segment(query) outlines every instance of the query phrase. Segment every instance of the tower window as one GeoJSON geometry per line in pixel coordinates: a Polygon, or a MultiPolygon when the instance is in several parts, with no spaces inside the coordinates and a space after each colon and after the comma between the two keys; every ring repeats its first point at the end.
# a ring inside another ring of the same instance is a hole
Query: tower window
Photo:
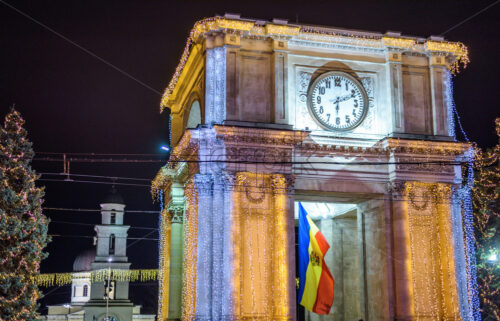
{"type": "Polygon", "coordinates": [[[111,211],[110,224],[116,224],[116,212],[113,211],[112,213],[111,211]]]}
{"type": "Polygon", "coordinates": [[[73,296],[76,296],[76,286],[73,286],[73,296]]]}
{"type": "Polygon", "coordinates": [[[86,297],[88,296],[88,285],[84,285],[83,288],[83,296],[86,297]]]}
{"type": "Polygon", "coordinates": [[[115,235],[113,234],[110,235],[109,244],[109,254],[111,254],[111,255],[115,253],[115,235]]]}

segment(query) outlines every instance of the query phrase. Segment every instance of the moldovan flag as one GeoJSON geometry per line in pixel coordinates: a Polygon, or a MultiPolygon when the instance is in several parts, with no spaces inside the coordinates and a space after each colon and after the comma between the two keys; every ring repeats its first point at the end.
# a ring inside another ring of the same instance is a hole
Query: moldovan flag
{"type": "Polygon", "coordinates": [[[330,246],[303,207],[299,202],[299,225],[298,232],[299,243],[298,247],[299,259],[299,281],[298,302],[308,310],[320,314],[329,314],[333,302],[334,294],[334,280],[326,264],[323,259],[330,246]]]}

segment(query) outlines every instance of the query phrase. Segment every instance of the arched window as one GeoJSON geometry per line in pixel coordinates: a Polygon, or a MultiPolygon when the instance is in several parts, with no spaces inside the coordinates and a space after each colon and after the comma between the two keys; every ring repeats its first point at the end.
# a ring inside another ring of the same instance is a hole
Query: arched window
{"type": "Polygon", "coordinates": [[[112,211],[111,213],[110,220],[110,224],[116,224],[116,212],[112,211]]]}
{"type": "Polygon", "coordinates": [[[109,240],[109,254],[113,255],[115,252],[115,235],[113,234],[111,234],[109,240]]]}
{"type": "Polygon", "coordinates": [[[83,287],[83,296],[86,297],[88,296],[88,285],[85,284],[83,287]]]}
{"type": "Polygon", "coordinates": [[[198,100],[195,100],[192,104],[191,106],[186,128],[196,128],[200,123],[201,125],[201,111],[200,104],[198,100]]]}

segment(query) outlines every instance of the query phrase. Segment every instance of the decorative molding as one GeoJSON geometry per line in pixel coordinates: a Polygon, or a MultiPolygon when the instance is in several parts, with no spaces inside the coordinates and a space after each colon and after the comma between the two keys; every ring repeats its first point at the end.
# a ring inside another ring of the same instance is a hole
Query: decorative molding
{"type": "Polygon", "coordinates": [[[374,94],[375,90],[374,86],[375,80],[374,76],[364,76],[360,78],[361,82],[367,94],[368,98],[368,110],[364,120],[358,128],[366,130],[371,130],[373,126],[372,126],[375,121],[376,108],[377,106],[375,103],[375,98],[374,94]]]}
{"type": "Polygon", "coordinates": [[[405,183],[406,182],[397,180],[395,181],[391,181],[387,183],[386,184],[386,189],[387,193],[391,194],[394,196],[402,196],[405,190],[405,183]]]}
{"type": "MultiPolygon", "coordinates": [[[[307,94],[313,73],[309,71],[298,69],[296,73],[297,74],[296,81],[296,115],[295,128],[324,131],[313,119],[307,106],[307,94]]],[[[368,110],[365,118],[358,128],[368,131],[372,129],[372,126],[375,120],[375,110],[376,106],[375,101],[375,76],[369,75],[364,75],[359,77],[360,80],[368,96],[368,110]]],[[[328,132],[333,135],[340,135],[340,133],[334,132],[328,132]]],[[[351,132],[344,133],[341,135],[349,136],[351,132]]]]}
{"type": "Polygon", "coordinates": [[[280,146],[290,146],[295,145],[304,140],[308,134],[308,133],[300,131],[267,129],[257,128],[247,128],[228,126],[220,126],[218,125],[214,127],[217,133],[217,138],[229,143],[243,143],[263,145],[273,145],[275,149],[280,146]]]}
{"type": "Polygon", "coordinates": [[[200,196],[210,194],[210,196],[213,192],[213,179],[212,175],[206,174],[195,174],[194,177],[194,183],[198,191],[200,196]]]}

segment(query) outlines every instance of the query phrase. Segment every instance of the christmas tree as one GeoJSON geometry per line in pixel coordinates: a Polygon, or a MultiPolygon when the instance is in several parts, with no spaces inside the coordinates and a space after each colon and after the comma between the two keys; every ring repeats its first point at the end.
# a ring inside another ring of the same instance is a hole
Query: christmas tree
{"type": "MultiPolygon", "coordinates": [[[[500,303],[500,270],[499,259],[500,253],[498,253],[500,245],[500,202],[499,198],[500,190],[500,165],[498,160],[500,153],[500,141],[495,147],[484,151],[476,148],[475,175],[475,181],[473,191],[474,217],[475,233],[477,249],[477,270],[479,290],[479,295],[481,303],[481,309],[483,320],[500,320],[500,312],[498,307],[500,303]]],[[[496,118],[496,125],[497,134],[500,140],[500,118],[496,118]]]]}
{"type": "Polygon", "coordinates": [[[24,120],[19,113],[13,107],[5,119],[4,127],[0,129],[0,274],[0,321],[38,320],[36,300],[41,296],[34,279],[39,272],[41,260],[47,255],[42,251],[49,241],[47,236],[48,220],[42,213],[42,205],[44,193],[43,188],[37,187],[35,183],[38,176],[30,165],[34,155],[31,142],[27,138],[27,131],[23,128],[24,120]]]}

